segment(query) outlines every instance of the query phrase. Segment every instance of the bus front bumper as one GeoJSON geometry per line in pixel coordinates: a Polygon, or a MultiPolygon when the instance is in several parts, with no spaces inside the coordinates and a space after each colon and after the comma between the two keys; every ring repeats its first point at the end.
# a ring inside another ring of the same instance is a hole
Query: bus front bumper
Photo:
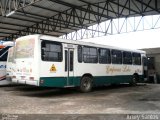
{"type": "Polygon", "coordinates": [[[17,83],[30,85],[39,86],[39,84],[37,80],[32,81],[30,80],[21,80],[13,79],[12,77],[12,82],[17,83]]]}

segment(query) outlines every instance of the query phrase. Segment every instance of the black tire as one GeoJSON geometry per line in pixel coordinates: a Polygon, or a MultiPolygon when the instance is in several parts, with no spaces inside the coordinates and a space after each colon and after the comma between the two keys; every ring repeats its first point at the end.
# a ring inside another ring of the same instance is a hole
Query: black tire
{"type": "Polygon", "coordinates": [[[139,76],[135,74],[135,76],[134,74],[130,83],[131,86],[136,86],[139,79],[139,76]]]}
{"type": "Polygon", "coordinates": [[[88,76],[83,76],[85,77],[82,77],[80,85],[80,91],[85,93],[86,92],[90,92],[92,89],[92,78],[88,76]]]}

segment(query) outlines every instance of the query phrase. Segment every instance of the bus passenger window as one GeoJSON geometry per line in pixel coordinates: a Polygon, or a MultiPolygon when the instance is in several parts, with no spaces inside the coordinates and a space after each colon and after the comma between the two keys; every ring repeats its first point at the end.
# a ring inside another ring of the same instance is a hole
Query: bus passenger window
{"type": "Polygon", "coordinates": [[[112,52],[112,58],[111,56],[112,60],[112,63],[115,64],[122,64],[122,52],[118,50],[112,50],[111,54],[112,52]]]}
{"type": "Polygon", "coordinates": [[[97,63],[98,61],[98,59],[97,48],[89,47],[83,47],[83,61],[86,63],[97,63]]]}
{"type": "Polygon", "coordinates": [[[123,54],[123,64],[127,64],[131,65],[132,63],[132,56],[131,52],[128,52],[124,51],[123,54]]]}
{"type": "Polygon", "coordinates": [[[41,46],[42,46],[41,51],[42,60],[45,61],[53,61],[58,62],[62,61],[62,44],[57,42],[47,41],[42,41],[41,46]]]}
{"type": "Polygon", "coordinates": [[[78,46],[78,62],[80,62],[81,64],[82,60],[82,46],[78,46]]]}
{"type": "Polygon", "coordinates": [[[105,63],[104,64],[108,63],[112,63],[111,62],[110,50],[108,49],[100,48],[99,51],[99,63],[103,63],[101,64],[105,63]]]}
{"type": "Polygon", "coordinates": [[[134,65],[141,65],[141,54],[137,53],[132,53],[132,61],[134,65]]]}

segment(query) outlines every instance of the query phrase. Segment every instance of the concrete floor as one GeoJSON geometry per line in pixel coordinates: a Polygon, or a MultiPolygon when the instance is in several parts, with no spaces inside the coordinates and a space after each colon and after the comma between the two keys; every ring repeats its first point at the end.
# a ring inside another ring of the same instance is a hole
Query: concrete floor
{"type": "Polygon", "coordinates": [[[89,93],[81,93],[74,89],[65,89],[45,88],[41,88],[30,86],[6,86],[0,87],[0,113],[11,114],[156,114],[160,113],[160,85],[156,85],[152,84],[148,85],[140,85],[133,87],[123,84],[125,85],[112,86],[108,86],[104,87],[94,88],[94,91],[89,93]]]}

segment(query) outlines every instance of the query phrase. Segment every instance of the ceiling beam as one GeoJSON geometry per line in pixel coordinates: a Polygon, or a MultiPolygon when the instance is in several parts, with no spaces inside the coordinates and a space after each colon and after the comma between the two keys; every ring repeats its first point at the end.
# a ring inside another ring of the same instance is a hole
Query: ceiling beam
{"type": "Polygon", "coordinates": [[[21,31],[19,29],[9,28],[5,27],[1,27],[0,25],[0,29],[8,30],[19,31],[21,31]]]}
{"type": "Polygon", "coordinates": [[[14,11],[21,9],[22,9],[35,3],[40,1],[42,0],[0,0],[0,4],[1,10],[0,11],[2,16],[5,16],[11,12],[14,11]]]}
{"type": "Polygon", "coordinates": [[[113,18],[104,14],[99,13],[92,10],[89,10],[81,6],[79,6],[69,3],[59,0],[48,0],[56,3],[57,3],[61,5],[62,5],[73,8],[86,12],[90,13],[94,15],[101,16],[107,19],[110,19],[113,18]]]}
{"type": "MultiPolygon", "coordinates": [[[[150,7],[151,0],[147,3],[146,3],[141,0],[134,0],[136,1],[143,5],[146,5],[144,6],[148,7],[159,14],[160,12],[160,11],[159,11],[155,8],[151,6],[150,7]]],[[[147,9],[146,7],[145,9],[147,9]]]]}

